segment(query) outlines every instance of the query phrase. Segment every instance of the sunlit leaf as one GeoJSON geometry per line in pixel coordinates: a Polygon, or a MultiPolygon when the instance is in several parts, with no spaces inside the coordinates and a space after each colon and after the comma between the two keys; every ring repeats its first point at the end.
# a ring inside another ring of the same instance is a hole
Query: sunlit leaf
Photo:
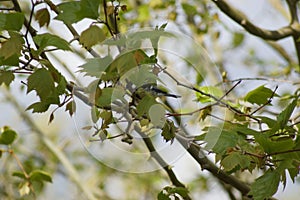
{"type": "Polygon", "coordinates": [[[91,26],[82,32],[79,39],[80,43],[84,45],[83,46],[89,49],[90,48],[94,45],[98,43],[100,43],[105,40],[106,37],[104,31],[102,29],[95,25],[94,25],[92,26],[91,26]]]}
{"type": "Polygon", "coordinates": [[[19,193],[21,197],[29,194],[30,192],[30,182],[26,181],[26,182],[20,184],[19,187],[19,193]]]}
{"type": "Polygon", "coordinates": [[[201,86],[203,87],[198,87],[198,89],[206,94],[209,94],[207,95],[205,95],[198,92],[196,92],[196,96],[198,101],[202,103],[203,103],[211,102],[216,101],[212,98],[208,96],[210,95],[215,97],[218,98],[222,97],[223,93],[223,91],[217,87],[211,86],[201,86]]]}
{"type": "MultiPolygon", "coordinates": [[[[249,92],[248,93],[244,98],[244,100],[249,102],[253,104],[263,105],[264,104],[268,102],[269,98],[271,98],[274,92],[271,89],[267,88],[263,85],[262,85],[253,90],[249,92]]],[[[274,96],[278,96],[275,92],[274,96]]]]}

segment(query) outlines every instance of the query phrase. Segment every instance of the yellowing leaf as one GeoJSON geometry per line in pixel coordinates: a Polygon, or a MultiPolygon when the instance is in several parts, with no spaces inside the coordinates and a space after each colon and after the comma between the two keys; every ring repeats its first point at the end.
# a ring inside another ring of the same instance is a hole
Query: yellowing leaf
{"type": "Polygon", "coordinates": [[[203,87],[198,87],[199,90],[206,94],[209,94],[207,95],[205,95],[198,92],[196,94],[197,100],[202,103],[205,103],[215,101],[214,99],[208,96],[208,95],[211,95],[217,98],[218,98],[222,97],[223,93],[224,92],[220,89],[216,87],[212,86],[201,86],[203,87]]]}
{"type": "Polygon", "coordinates": [[[36,16],[35,17],[38,22],[40,27],[44,26],[44,25],[48,26],[50,22],[50,16],[49,12],[47,8],[42,8],[44,9],[41,9],[36,12],[36,16]]]}
{"type": "Polygon", "coordinates": [[[87,29],[82,32],[79,39],[80,43],[84,45],[83,46],[89,49],[90,48],[94,45],[98,43],[100,43],[105,40],[105,34],[102,29],[95,25],[94,25],[92,26],[91,26],[87,29]]]}

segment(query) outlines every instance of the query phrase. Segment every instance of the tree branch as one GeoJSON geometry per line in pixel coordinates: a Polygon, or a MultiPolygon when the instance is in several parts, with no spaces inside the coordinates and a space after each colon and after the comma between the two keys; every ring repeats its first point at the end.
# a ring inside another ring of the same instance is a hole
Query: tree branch
{"type": "MultiPolygon", "coordinates": [[[[299,21],[297,11],[297,4],[298,0],[287,0],[287,2],[289,9],[291,17],[290,27],[299,27],[299,21]]],[[[300,36],[300,31],[295,31],[293,35],[293,39],[295,47],[297,53],[298,63],[300,65],[300,48],[300,44],[298,40],[300,36]]],[[[299,66],[298,67],[298,71],[300,67],[300,66],[299,66]]]]}
{"type": "MultiPolygon", "coordinates": [[[[293,36],[296,32],[300,32],[300,28],[299,24],[293,24],[293,26],[289,25],[281,28],[277,30],[269,30],[261,28],[250,22],[246,15],[239,10],[238,10],[230,5],[224,0],[213,0],[214,3],[218,6],[221,11],[233,20],[244,28],[250,33],[263,39],[270,40],[279,40],[285,38],[289,36],[293,36]]],[[[291,0],[294,1],[296,0],[291,0]]]]}
{"type": "MultiPolygon", "coordinates": [[[[151,155],[166,172],[168,175],[173,185],[177,187],[184,187],[185,189],[185,185],[180,182],[177,178],[175,174],[171,168],[171,166],[167,164],[164,160],[157,152],[150,138],[143,132],[142,132],[138,126],[135,126],[134,128],[137,132],[143,139],[143,140],[147,147],[151,155]]],[[[189,197],[185,199],[192,199],[189,197]]]]}

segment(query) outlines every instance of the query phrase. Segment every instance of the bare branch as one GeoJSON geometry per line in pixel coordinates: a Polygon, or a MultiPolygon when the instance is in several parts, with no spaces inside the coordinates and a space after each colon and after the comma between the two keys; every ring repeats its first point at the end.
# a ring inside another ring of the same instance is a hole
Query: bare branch
{"type": "Polygon", "coordinates": [[[286,26],[281,28],[277,30],[269,30],[261,28],[250,22],[246,15],[232,6],[224,0],[213,0],[214,3],[218,6],[221,11],[248,31],[250,33],[263,39],[270,40],[279,40],[287,37],[292,36],[297,32],[300,32],[300,26],[298,25],[291,26],[291,25],[286,26]]]}

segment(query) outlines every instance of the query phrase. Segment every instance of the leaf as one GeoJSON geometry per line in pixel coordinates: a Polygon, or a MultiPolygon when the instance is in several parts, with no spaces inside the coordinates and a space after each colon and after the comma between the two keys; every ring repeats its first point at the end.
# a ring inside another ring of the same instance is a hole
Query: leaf
{"type": "Polygon", "coordinates": [[[14,54],[6,59],[5,58],[0,56],[0,65],[3,66],[19,66],[19,55],[15,54],[14,54]]]}
{"type": "Polygon", "coordinates": [[[13,81],[15,77],[13,73],[10,71],[3,71],[1,72],[0,73],[0,84],[1,86],[3,82],[6,86],[9,86],[12,81],[13,81]]]}
{"type": "Polygon", "coordinates": [[[28,93],[34,90],[35,90],[37,94],[40,98],[42,100],[46,99],[49,95],[55,88],[54,81],[52,77],[50,72],[47,69],[43,68],[39,68],[41,69],[37,69],[33,74],[28,77],[27,92],[28,93]]]}
{"type": "Polygon", "coordinates": [[[230,154],[223,159],[222,158],[221,164],[224,168],[224,170],[228,172],[231,171],[232,171],[237,168],[242,169],[247,169],[250,164],[250,159],[243,155],[242,155],[238,152],[231,152],[230,154]]]}
{"type": "Polygon", "coordinates": [[[101,78],[101,76],[105,74],[104,72],[108,69],[109,69],[109,65],[111,64],[113,60],[111,56],[107,56],[103,58],[97,58],[87,59],[87,62],[79,67],[80,68],[79,72],[85,73],[86,76],[89,76],[101,78]]]}
{"type": "Polygon", "coordinates": [[[41,113],[47,111],[50,105],[48,102],[38,102],[34,103],[27,107],[26,110],[34,109],[33,110],[32,112],[34,113],[38,112],[36,113],[41,113]]]}
{"type": "Polygon", "coordinates": [[[98,12],[100,1],[98,0],[80,0],[82,1],[65,2],[58,5],[58,7],[60,11],[58,15],[55,19],[63,21],[66,24],[72,24],[77,22],[85,18],[97,19],[99,15],[98,12]]]}
{"type": "Polygon", "coordinates": [[[25,195],[28,195],[30,192],[30,182],[26,181],[26,182],[20,184],[19,187],[19,192],[21,197],[25,195]]]}
{"type": "Polygon", "coordinates": [[[238,141],[239,135],[238,137],[237,133],[232,131],[232,132],[224,130],[222,130],[216,127],[209,127],[208,131],[206,134],[205,140],[207,143],[208,144],[204,147],[209,150],[211,149],[216,153],[220,154],[224,154],[228,148],[233,147],[235,147],[238,141]]]}
{"type": "Polygon", "coordinates": [[[102,29],[95,25],[93,25],[91,26],[82,32],[80,36],[79,41],[85,47],[88,49],[92,47],[94,45],[98,43],[100,43],[105,40],[106,37],[104,31],[102,29]]]}
{"type": "Polygon", "coordinates": [[[70,116],[71,116],[75,113],[76,109],[76,105],[75,101],[71,101],[67,103],[65,111],[68,111],[70,116]]]}
{"type": "MultiPolygon", "coordinates": [[[[244,98],[244,100],[249,102],[253,104],[262,105],[268,102],[269,98],[271,98],[274,92],[271,89],[267,88],[263,85],[262,85],[253,90],[249,92],[248,93],[244,98]]],[[[274,96],[278,96],[275,92],[274,96]]]]}
{"type": "Polygon", "coordinates": [[[44,25],[48,26],[50,22],[50,14],[47,8],[43,8],[39,10],[36,13],[35,17],[38,22],[40,27],[44,26],[44,25]]]}
{"type": "Polygon", "coordinates": [[[1,133],[0,138],[0,144],[8,145],[12,144],[17,137],[17,133],[13,130],[9,129],[6,129],[1,133]]]}
{"type": "Polygon", "coordinates": [[[40,170],[35,170],[33,171],[29,174],[29,176],[31,181],[44,182],[48,182],[52,183],[52,179],[50,175],[50,174],[47,173],[47,172],[40,170]]]}
{"type": "Polygon", "coordinates": [[[15,12],[17,13],[0,13],[0,31],[7,30],[20,31],[24,22],[24,20],[25,18],[23,13],[15,12]]]}
{"type": "Polygon", "coordinates": [[[254,199],[255,200],[263,200],[273,196],[273,194],[275,194],[278,188],[279,183],[280,179],[280,175],[277,171],[273,171],[269,169],[268,171],[264,173],[265,174],[256,179],[254,183],[251,185],[251,189],[249,193],[249,195],[252,195],[254,199]]]}
{"type": "Polygon", "coordinates": [[[100,107],[103,107],[110,106],[114,101],[119,100],[123,101],[124,100],[123,96],[125,92],[121,89],[117,88],[105,88],[101,90],[101,94],[96,101],[96,105],[100,107]]]}
{"type": "Polygon", "coordinates": [[[54,115],[53,111],[50,115],[48,123],[49,125],[54,119],[54,115]]]}
{"type": "Polygon", "coordinates": [[[152,123],[154,127],[163,127],[163,126],[165,122],[165,108],[160,104],[157,103],[153,105],[149,108],[149,115],[151,122],[152,123]]]}
{"type": "Polygon", "coordinates": [[[244,39],[244,35],[243,33],[235,32],[234,32],[232,40],[232,44],[233,48],[235,48],[239,46],[243,43],[244,39]]]}
{"type": "Polygon", "coordinates": [[[296,98],[292,101],[293,102],[289,104],[277,117],[277,122],[275,126],[273,127],[272,131],[274,132],[278,130],[278,129],[282,129],[287,125],[288,121],[290,118],[297,104],[298,98],[296,98]]]}
{"type": "Polygon", "coordinates": [[[20,56],[21,55],[21,51],[23,48],[24,41],[22,37],[19,33],[11,31],[9,31],[10,38],[5,41],[1,44],[0,55],[1,58],[2,56],[4,60],[9,58],[10,57],[14,55],[20,56]]]}
{"type": "Polygon", "coordinates": [[[13,172],[12,175],[13,176],[14,176],[18,177],[22,179],[26,179],[26,178],[23,172],[19,171],[15,171],[17,172],[13,172]]]}
{"type": "Polygon", "coordinates": [[[294,142],[293,141],[290,137],[288,137],[281,139],[280,138],[277,140],[271,140],[268,135],[264,134],[259,134],[255,136],[255,141],[259,143],[263,148],[266,153],[272,153],[280,151],[283,151],[292,150],[294,146],[294,142]]]}
{"type": "Polygon", "coordinates": [[[39,46],[38,50],[38,54],[45,50],[45,47],[52,46],[56,47],[61,50],[71,50],[69,46],[69,43],[65,40],[56,35],[55,35],[48,33],[43,33],[45,34],[40,34],[33,37],[34,42],[39,46]]]}
{"type": "Polygon", "coordinates": [[[193,16],[197,14],[198,13],[197,10],[196,6],[194,6],[190,4],[186,3],[182,3],[181,5],[182,7],[185,12],[185,14],[189,16],[193,16]]]}
{"type": "Polygon", "coordinates": [[[163,128],[161,134],[166,141],[166,142],[171,141],[171,143],[172,143],[176,135],[175,136],[176,128],[173,121],[171,121],[167,120],[166,123],[165,123],[163,128]]]}
{"type": "MultiPolygon", "coordinates": [[[[223,94],[222,90],[216,87],[212,86],[201,86],[203,87],[198,87],[199,90],[205,93],[213,96],[217,98],[219,98],[223,96],[223,94]]],[[[204,95],[198,92],[196,92],[196,96],[198,101],[202,103],[212,102],[215,101],[215,100],[206,95],[204,95]]]]}
{"type": "Polygon", "coordinates": [[[91,109],[91,116],[93,123],[96,123],[99,119],[99,111],[96,106],[92,106],[91,109]]]}
{"type": "Polygon", "coordinates": [[[157,103],[155,99],[155,97],[148,95],[146,95],[146,96],[142,98],[140,102],[138,104],[136,108],[137,108],[137,112],[138,116],[143,116],[141,115],[147,114],[148,116],[148,112],[152,105],[157,104],[157,103]]]}

